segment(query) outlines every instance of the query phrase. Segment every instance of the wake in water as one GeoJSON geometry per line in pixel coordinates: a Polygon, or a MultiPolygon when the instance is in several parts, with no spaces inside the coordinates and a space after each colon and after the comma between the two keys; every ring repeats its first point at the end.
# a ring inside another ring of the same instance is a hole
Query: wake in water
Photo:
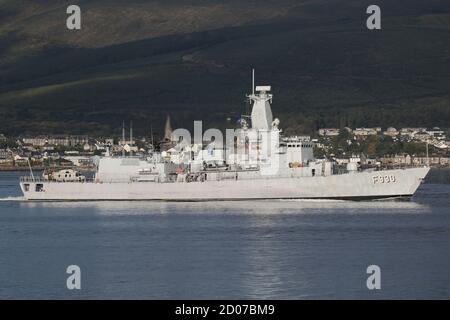
{"type": "Polygon", "coordinates": [[[318,203],[327,202],[347,202],[350,200],[332,199],[310,199],[306,198],[304,199],[276,199],[268,200],[266,201],[270,201],[289,202],[320,202],[318,203]]]}
{"type": "Polygon", "coordinates": [[[10,197],[0,198],[0,201],[24,201],[26,200],[23,196],[19,196],[13,197],[15,196],[8,196],[10,197]]]}

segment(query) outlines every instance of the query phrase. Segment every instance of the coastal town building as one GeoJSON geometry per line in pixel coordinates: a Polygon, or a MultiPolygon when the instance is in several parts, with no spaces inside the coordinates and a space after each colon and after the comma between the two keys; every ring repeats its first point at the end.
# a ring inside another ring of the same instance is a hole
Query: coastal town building
{"type": "Polygon", "coordinates": [[[417,156],[411,156],[407,154],[400,154],[392,156],[384,157],[380,157],[380,161],[382,165],[405,166],[410,166],[412,165],[417,166],[426,165],[428,164],[432,166],[450,166],[450,157],[442,156],[443,157],[433,156],[429,157],[417,156]]]}
{"type": "Polygon", "coordinates": [[[415,165],[426,165],[427,163],[432,166],[450,166],[450,157],[428,157],[430,158],[422,157],[414,157],[412,160],[412,164],[415,165]]]}
{"type": "Polygon", "coordinates": [[[35,159],[27,157],[26,157],[18,155],[15,155],[13,158],[15,165],[19,166],[23,166],[28,165],[28,161],[30,160],[31,161],[35,159]]]}
{"type": "Polygon", "coordinates": [[[431,140],[432,137],[425,131],[421,132],[417,132],[413,134],[413,138],[416,140],[425,141],[431,140]]]}
{"type": "Polygon", "coordinates": [[[393,138],[398,136],[399,135],[399,131],[397,129],[393,127],[388,127],[386,131],[385,130],[383,134],[389,136],[393,138]]]}
{"type": "Polygon", "coordinates": [[[352,163],[361,163],[361,157],[353,156],[352,157],[346,158],[335,158],[333,159],[336,163],[340,165],[352,163]]]}
{"type": "Polygon", "coordinates": [[[92,167],[93,165],[93,159],[92,157],[78,156],[66,156],[68,157],[64,157],[64,159],[70,161],[74,166],[81,167],[92,167]]]}
{"type": "Polygon", "coordinates": [[[365,136],[376,135],[381,132],[382,129],[379,127],[375,127],[377,128],[357,128],[354,130],[353,131],[353,135],[358,136],[365,136]]]}
{"type": "Polygon", "coordinates": [[[320,136],[338,136],[340,132],[340,129],[336,128],[322,128],[324,129],[319,129],[318,132],[320,136]]]}
{"type": "Polygon", "coordinates": [[[381,163],[381,164],[386,165],[411,165],[412,163],[412,157],[408,154],[396,154],[396,155],[388,157],[382,157],[379,159],[381,163]]]}
{"type": "Polygon", "coordinates": [[[12,152],[10,150],[6,149],[0,149],[0,159],[9,159],[11,158],[12,160],[12,152]]]}
{"type": "Polygon", "coordinates": [[[48,136],[26,137],[22,139],[22,140],[25,145],[29,145],[36,146],[40,147],[49,145],[54,146],[62,146],[66,147],[75,146],[81,146],[89,142],[88,136],[64,136],[57,135],[53,136],[48,136]]]}
{"type": "Polygon", "coordinates": [[[13,153],[11,150],[5,149],[0,149],[0,165],[4,165],[8,166],[13,165],[13,153]]]}
{"type": "Polygon", "coordinates": [[[435,127],[433,129],[425,131],[430,135],[430,136],[436,139],[441,140],[445,140],[446,138],[445,131],[440,129],[441,128],[435,127]]]}
{"type": "Polygon", "coordinates": [[[400,131],[400,135],[406,137],[410,139],[414,139],[414,137],[417,133],[421,133],[426,132],[426,128],[420,127],[415,128],[409,127],[405,127],[407,128],[401,128],[400,131]]]}
{"type": "MultiPolygon", "coordinates": [[[[450,166],[450,143],[445,136],[449,129],[416,127],[397,128],[389,127],[385,130],[379,127],[360,127],[353,129],[349,127],[342,128],[322,128],[318,130],[318,136],[307,142],[315,145],[315,152],[318,156],[335,160],[340,165],[351,165],[355,161],[362,166],[376,166],[380,165],[393,166],[417,166],[429,164],[433,166],[450,166]],[[398,146],[411,146],[411,149],[389,149],[390,140],[382,137],[390,137],[394,143],[399,142],[398,146]],[[345,139],[332,139],[339,136],[341,132],[346,132],[345,139]],[[381,150],[399,153],[390,155],[382,155],[381,150]],[[429,156],[428,161],[425,155],[425,144],[428,145],[429,156]],[[361,152],[361,148],[371,147],[371,151],[365,151],[367,155],[361,152]],[[366,140],[369,136],[379,136],[380,139],[366,140]],[[406,150],[410,150],[410,154],[402,153],[406,150]]],[[[128,139],[123,132],[122,138],[100,137],[93,139],[83,135],[43,135],[22,138],[10,137],[0,134],[0,139],[3,143],[0,147],[0,169],[17,167],[23,170],[27,167],[29,158],[31,166],[58,166],[93,167],[93,156],[104,155],[116,156],[124,154],[145,157],[154,152],[157,147],[167,157],[168,161],[179,162],[189,155],[196,147],[185,148],[182,153],[176,146],[176,141],[173,141],[171,119],[167,116],[164,129],[164,138],[155,143],[151,133],[151,139],[139,138],[134,138],[131,129],[128,139]]],[[[208,148],[203,151],[208,156],[209,148],[215,144],[211,141],[204,141],[208,148]]],[[[302,141],[301,136],[295,138],[302,141]]]]}
{"type": "Polygon", "coordinates": [[[432,145],[439,149],[446,149],[450,150],[450,141],[442,141],[438,140],[436,141],[432,141],[432,145]]]}

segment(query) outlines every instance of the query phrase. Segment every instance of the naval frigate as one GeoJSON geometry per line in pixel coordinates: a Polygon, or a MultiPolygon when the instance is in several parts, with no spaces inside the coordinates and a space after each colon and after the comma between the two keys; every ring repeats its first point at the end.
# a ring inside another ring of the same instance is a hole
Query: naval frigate
{"type": "Polygon", "coordinates": [[[252,86],[253,93],[247,96],[252,103],[251,115],[238,121],[241,127],[234,131],[232,142],[221,145],[215,140],[206,145],[199,143],[180,143],[166,151],[153,153],[144,157],[106,156],[99,159],[94,177],[88,178],[73,170],[64,170],[39,177],[29,176],[20,178],[20,187],[26,200],[57,201],[150,200],[173,201],[244,200],[279,199],[332,199],[355,200],[391,198],[411,198],[429,171],[429,166],[381,170],[376,168],[362,170],[357,163],[349,163],[343,171],[332,161],[325,159],[315,159],[313,153],[314,144],[308,136],[284,136],[280,127],[280,120],[273,118],[271,105],[273,97],[270,86],[252,86]]]}

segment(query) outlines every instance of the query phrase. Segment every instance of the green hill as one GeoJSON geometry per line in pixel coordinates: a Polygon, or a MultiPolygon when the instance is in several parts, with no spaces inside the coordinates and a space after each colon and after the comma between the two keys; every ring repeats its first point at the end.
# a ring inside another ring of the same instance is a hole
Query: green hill
{"type": "Polygon", "coordinates": [[[156,131],[161,129],[167,114],[171,114],[175,127],[190,127],[195,119],[205,120],[205,126],[225,126],[227,117],[233,121],[246,110],[245,95],[251,90],[250,68],[256,68],[257,84],[272,84],[274,96],[273,110],[285,130],[293,132],[309,132],[323,126],[448,126],[450,115],[450,2],[411,0],[400,3],[393,1],[378,1],[382,11],[382,31],[368,31],[365,26],[365,10],[371,2],[362,0],[313,0],[307,1],[279,0],[217,0],[113,1],[99,0],[79,1],[83,16],[81,31],[70,31],[65,28],[66,8],[70,1],[0,1],[0,131],[8,134],[57,133],[78,133],[101,134],[120,133],[122,120],[133,120],[138,134],[147,134],[151,123],[156,131]]]}

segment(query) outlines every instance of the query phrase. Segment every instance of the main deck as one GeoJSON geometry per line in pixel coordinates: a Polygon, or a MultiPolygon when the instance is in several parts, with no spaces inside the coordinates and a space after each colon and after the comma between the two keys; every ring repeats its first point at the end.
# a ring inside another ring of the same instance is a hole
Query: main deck
{"type": "Polygon", "coordinates": [[[95,201],[102,200],[150,200],[183,201],[268,199],[365,199],[395,197],[409,197],[413,195],[429,171],[428,167],[366,172],[358,172],[339,175],[304,177],[258,179],[226,180],[164,183],[131,181],[127,182],[105,182],[92,180],[77,182],[62,182],[23,178],[20,184],[25,198],[29,200],[95,201]]]}

